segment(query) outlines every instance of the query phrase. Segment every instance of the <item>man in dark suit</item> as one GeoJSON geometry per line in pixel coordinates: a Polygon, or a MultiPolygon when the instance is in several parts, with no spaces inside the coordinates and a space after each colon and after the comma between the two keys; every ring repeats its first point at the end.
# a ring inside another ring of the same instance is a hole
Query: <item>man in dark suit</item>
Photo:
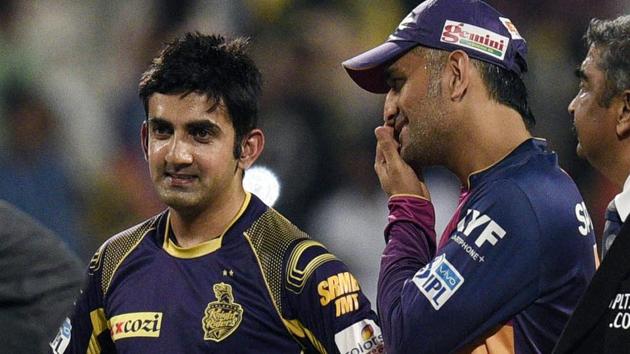
{"type": "Polygon", "coordinates": [[[578,155],[585,158],[598,170],[623,190],[610,203],[606,212],[606,222],[601,249],[603,260],[599,269],[565,329],[555,349],[554,353],[630,353],[630,251],[630,224],[628,216],[630,207],[630,14],[611,20],[592,20],[585,36],[589,51],[581,66],[576,72],[580,80],[580,90],[569,106],[569,112],[572,116],[579,141],[577,148],[578,155]]]}
{"type": "Polygon", "coordinates": [[[4,201],[0,200],[0,353],[24,354],[43,353],[71,307],[75,298],[78,294],[83,277],[82,266],[78,258],[66,247],[58,236],[42,226],[32,218],[4,201]]]}

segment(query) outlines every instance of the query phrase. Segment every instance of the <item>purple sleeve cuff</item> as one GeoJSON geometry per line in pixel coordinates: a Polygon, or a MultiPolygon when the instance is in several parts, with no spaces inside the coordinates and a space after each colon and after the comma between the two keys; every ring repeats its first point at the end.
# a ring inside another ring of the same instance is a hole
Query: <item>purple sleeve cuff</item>
{"type": "Polygon", "coordinates": [[[381,266],[379,274],[377,304],[387,351],[387,347],[393,345],[387,340],[395,340],[393,334],[399,332],[402,321],[400,307],[403,285],[419,270],[433,258],[436,248],[436,241],[434,227],[435,220],[433,207],[430,201],[419,197],[409,196],[393,196],[389,201],[389,222],[385,230],[385,236],[387,243],[381,259],[381,266]]]}
{"type": "Polygon", "coordinates": [[[432,238],[435,245],[435,215],[432,203],[428,200],[419,196],[403,195],[394,195],[389,199],[388,206],[389,209],[388,222],[384,232],[386,244],[388,242],[392,234],[399,234],[397,231],[392,233],[392,229],[396,224],[403,223],[410,223],[422,230],[427,231],[425,235],[432,238]]]}

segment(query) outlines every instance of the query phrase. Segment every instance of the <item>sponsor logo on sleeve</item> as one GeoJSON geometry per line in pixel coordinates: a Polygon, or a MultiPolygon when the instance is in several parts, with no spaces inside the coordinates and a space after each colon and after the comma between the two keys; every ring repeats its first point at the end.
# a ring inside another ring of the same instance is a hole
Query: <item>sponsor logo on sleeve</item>
{"type": "Polygon", "coordinates": [[[126,338],[139,337],[159,337],[160,333],[162,318],[162,312],[137,312],[135,313],[129,313],[113,316],[109,321],[111,328],[111,336],[113,341],[126,338]]]}
{"type": "Polygon", "coordinates": [[[348,272],[344,272],[328,277],[327,279],[320,282],[317,287],[321,305],[325,306],[334,301],[336,318],[354,311],[359,308],[359,295],[360,287],[358,282],[354,276],[348,272]]]}
{"type": "Polygon", "coordinates": [[[461,286],[464,282],[464,278],[451,263],[447,260],[446,256],[443,254],[436,258],[419,271],[416,274],[412,280],[422,293],[429,301],[434,308],[438,310],[450,299],[461,286]]]}
{"type": "Polygon", "coordinates": [[[441,42],[448,43],[468,48],[487,55],[503,60],[507,50],[510,39],[497,33],[472,25],[460,22],[446,20],[440,40],[441,42]]]}
{"type": "Polygon", "coordinates": [[[381,331],[374,321],[367,319],[365,319],[354,324],[335,334],[335,342],[341,354],[371,354],[384,353],[383,339],[381,331]]]}
{"type": "Polygon", "coordinates": [[[474,209],[468,209],[465,217],[460,220],[457,226],[457,231],[463,233],[464,237],[469,237],[476,228],[484,226],[480,234],[475,240],[474,244],[480,249],[485,243],[494,246],[507,235],[505,229],[488,216],[474,209]]]}
{"type": "Polygon", "coordinates": [[[70,319],[66,318],[62,324],[57,335],[50,344],[53,354],[63,354],[71,340],[71,333],[72,327],[70,319]]]}

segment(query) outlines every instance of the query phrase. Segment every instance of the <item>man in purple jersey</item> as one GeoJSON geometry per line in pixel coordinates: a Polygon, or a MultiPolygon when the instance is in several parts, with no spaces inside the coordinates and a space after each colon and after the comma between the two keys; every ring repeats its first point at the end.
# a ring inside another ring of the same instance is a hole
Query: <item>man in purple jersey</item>
{"type": "Polygon", "coordinates": [[[624,353],[630,351],[630,263],[627,258],[630,251],[630,224],[627,219],[630,212],[630,14],[611,20],[592,19],[585,36],[588,54],[576,72],[580,82],[579,91],[568,107],[574,123],[579,142],[577,149],[578,155],[585,158],[597,169],[619,187],[621,191],[610,203],[606,211],[606,221],[601,248],[603,259],[601,265],[566,327],[554,351],[558,353],[624,353]]]}
{"type": "Polygon", "coordinates": [[[527,91],[521,78],[527,69],[526,59],[527,45],[512,21],[481,0],[430,0],[421,4],[408,15],[385,43],[342,63],[351,77],[363,89],[376,93],[387,93],[384,108],[384,125],[376,129],[377,146],[375,168],[383,189],[389,196],[389,223],[385,229],[386,247],[382,257],[377,299],[386,351],[390,353],[510,352],[523,353],[550,352],[569,316],[595,270],[595,242],[591,223],[582,198],[572,180],[558,167],[556,154],[548,149],[544,140],[532,138],[528,129],[535,122],[527,103],[527,91]],[[428,189],[422,181],[422,168],[433,165],[444,165],[463,183],[460,203],[437,246],[434,228],[435,219],[428,189]]]}
{"type": "Polygon", "coordinates": [[[160,198],[168,207],[165,211],[109,239],[97,252],[90,263],[88,284],[77,301],[73,314],[64,321],[58,335],[50,344],[53,353],[371,353],[382,353],[382,338],[376,317],[357,280],[342,262],[273,209],[243,188],[243,175],[263,151],[264,134],[257,126],[258,97],[261,91],[261,75],[246,51],[247,41],[241,38],[230,41],[222,37],[189,33],[167,45],[141,78],[139,92],[146,111],[146,120],[142,127],[142,144],[154,186],[160,198]]]}

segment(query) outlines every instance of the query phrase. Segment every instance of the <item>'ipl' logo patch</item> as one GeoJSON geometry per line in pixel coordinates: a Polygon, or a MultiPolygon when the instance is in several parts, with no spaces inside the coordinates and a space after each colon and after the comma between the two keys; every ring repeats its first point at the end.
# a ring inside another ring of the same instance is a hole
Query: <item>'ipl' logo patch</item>
{"type": "Polygon", "coordinates": [[[446,20],[440,42],[449,43],[465,47],[499,59],[503,61],[510,39],[497,33],[472,25],[460,22],[446,20]]]}
{"type": "Polygon", "coordinates": [[[243,309],[241,305],[234,302],[231,285],[223,283],[213,284],[213,290],[217,300],[209,303],[205,310],[205,315],[202,320],[202,326],[205,334],[203,340],[210,340],[216,342],[220,342],[233,333],[241,323],[243,314],[243,309]]]}
{"type": "Polygon", "coordinates": [[[419,271],[412,280],[429,301],[436,310],[439,310],[458,289],[463,284],[465,280],[457,270],[446,258],[444,254],[432,261],[419,271]]]}

